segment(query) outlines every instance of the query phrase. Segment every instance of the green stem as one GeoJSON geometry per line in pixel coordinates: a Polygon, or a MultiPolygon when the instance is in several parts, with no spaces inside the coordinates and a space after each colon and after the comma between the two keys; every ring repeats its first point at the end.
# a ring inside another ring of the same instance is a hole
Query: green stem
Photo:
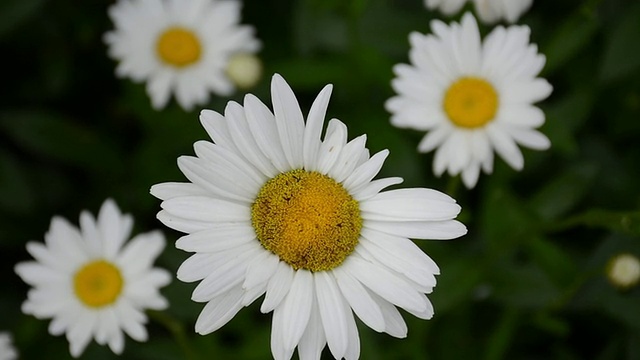
{"type": "Polygon", "coordinates": [[[172,334],[175,340],[183,350],[186,359],[191,360],[196,360],[199,358],[189,342],[185,332],[184,327],[181,322],[180,322],[169,314],[165,312],[152,310],[148,310],[147,313],[151,319],[162,325],[164,327],[172,334]]]}

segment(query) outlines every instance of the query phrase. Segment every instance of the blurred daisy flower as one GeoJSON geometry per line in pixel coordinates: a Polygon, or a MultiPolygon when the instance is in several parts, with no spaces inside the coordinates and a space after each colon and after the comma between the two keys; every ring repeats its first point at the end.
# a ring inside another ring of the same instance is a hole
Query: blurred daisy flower
{"type": "Polygon", "coordinates": [[[547,137],[535,129],[545,122],[544,112],[532,104],[548,97],[552,91],[552,86],[544,79],[537,77],[545,63],[545,57],[537,52],[537,46],[529,42],[530,29],[526,26],[496,27],[482,43],[476,19],[468,13],[463,16],[461,23],[454,23],[449,26],[438,20],[430,22],[434,35],[425,35],[415,32],[410,34],[409,40],[412,46],[409,56],[411,65],[399,64],[394,67],[396,77],[392,82],[392,87],[399,94],[386,101],[385,108],[392,113],[391,123],[397,127],[414,129],[427,132],[418,146],[419,151],[425,153],[435,150],[433,170],[438,177],[446,171],[453,176],[461,173],[464,184],[470,189],[476,185],[481,168],[485,173],[492,173],[495,150],[513,169],[520,170],[524,165],[523,155],[517,145],[537,150],[545,150],[551,145],[547,137]]]}
{"type": "Polygon", "coordinates": [[[70,352],[75,357],[79,357],[93,337],[100,345],[107,344],[116,355],[122,353],[124,346],[124,330],[132,339],[143,342],[147,340],[145,309],[165,309],[169,304],[159,293],[159,288],[170,283],[170,274],[165,270],[151,266],[166,244],[162,232],[156,231],[138,235],[125,245],[134,223],[131,215],[123,215],[112,200],[106,200],[102,206],[96,220],[88,211],[80,214],[80,230],[62,218],[54,217],[44,243],[34,242],[27,243],[27,251],[37,260],[18,263],[14,270],[24,281],[33,287],[21,308],[24,313],[31,314],[40,319],[53,318],[48,329],[53,336],[65,333],[70,345],[70,352]]]}
{"type": "Polygon", "coordinates": [[[6,332],[0,332],[0,360],[13,360],[18,358],[18,354],[12,343],[12,339],[10,334],[6,332]]]}
{"type": "Polygon", "coordinates": [[[516,22],[524,12],[525,12],[531,7],[533,0],[473,0],[477,14],[481,21],[486,24],[491,24],[499,21],[503,19],[510,23],[516,22]]]}
{"type": "MultiPolygon", "coordinates": [[[[491,24],[503,20],[512,23],[516,22],[522,14],[530,8],[533,0],[468,0],[474,3],[476,12],[481,21],[486,24],[491,24]]],[[[439,10],[444,14],[450,16],[459,12],[464,6],[467,0],[424,0],[425,6],[431,10],[439,10]]]]}
{"type": "Polygon", "coordinates": [[[624,253],[616,256],[611,259],[607,267],[607,276],[612,284],[622,289],[627,289],[636,285],[640,280],[640,260],[634,255],[628,253],[624,253]]]}
{"type": "Polygon", "coordinates": [[[189,111],[196,105],[202,104],[208,101],[210,92],[224,96],[232,94],[235,89],[234,79],[226,73],[230,58],[238,54],[253,54],[259,50],[261,44],[254,36],[253,27],[239,25],[241,1],[228,0],[119,0],[109,10],[109,14],[115,26],[114,30],[106,33],[104,38],[109,48],[108,52],[111,57],[119,62],[115,73],[120,77],[128,77],[137,82],[146,81],[147,92],[155,109],[161,109],[166,106],[172,93],[181,107],[189,111]]]}
{"type": "Polygon", "coordinates": [[[465,4],[468,0],[424,0],[425,5],[428,9],[432,10],[436,10],[436,9],[440,10],[443,14],[448,15],[453,15],[459,12],[460,10],[465,4]]]}
{"type": "Polygon", "coordinates": [[[326,343],[335,358],[357,359],[360,351],[359,337],[352,311],[370,328],[397,337],[406,337],[407,328],[396,306],[420,318],[427,319],[433,315],[433,308],[426,296],[436,285],[437,265],[409,239],[453,239],[466,233],[465,226],[454,219],[461,209],[452,198],[435,190],[420,188],[380,191],[403,180],[397,177],[374,180],[388,154],[387,149],[370,156],[364,135],[347,142],[347,126],[336,118],[330,121],[321,141],[321,133],[332,87],[327,85],[313,102],[306,121],[293,91],[281,76],[275,74],[270,85],[274,113],[251,93],[244,98],[244,105],[229,101],[223,115],[205,109],[199,118],[213,142],[199,141],[194,144],[196,157],[185,156],[178,158],[178,165],[190,182],[157,184],[151,188],[151,193],[163,201],[157,217],[168,227],[188,234],[175,243],[179,249],[195,253],[179,267],[177,277],[184,282],[199,282],[192,295],[192,300],[206,303],[194,327],[199,334],[211,333],[224,325],[241,309],[265,294],[261,307],[263,314],[273,311],[271,348],[274,359],[289,359],[297,346],[300,359],[318,359],[326,343]]]}

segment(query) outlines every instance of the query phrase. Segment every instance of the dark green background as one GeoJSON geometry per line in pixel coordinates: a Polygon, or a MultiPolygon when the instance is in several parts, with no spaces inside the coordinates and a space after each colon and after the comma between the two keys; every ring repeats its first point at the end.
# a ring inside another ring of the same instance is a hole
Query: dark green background
{"type": "MultiPolygon", "coordinates": [[[[429,322],[408,316],[409,336],[402,341],[360,326],[363,359],[640,359],[640,288],[623,291],[609,284],[604,271],[609,258],[624,251],[640,256],[640,145],[640,2],[631,0],[537,1],[519,22],[532,27],[532,40],[548,60],[542,75],[555,87],[552,95],[539,105],[548,117],[542,130],[553,142],[550,150],[543,152],[524,150],[525,169],[518,173],[497,159],[494,175],[482,175],[475,189],[466,191],[459,179],[435,178],[431,171],[432,155],[415,152],[421,133],[392,128],[382,103],[394,94],[390,86],[393,64],[407,61],[409,31],[429,32],[429,20],[442,14],[427,11],[420,0],[263,0],[250,0],[243,5],[244,23],[254,25],[263,44],[264,78],[252,92],[270,105],[269,80],[274,71],[282,74],[293,87],[306,113],[317,92],[328,82],[335,86],[327,117],[336,117],[348,124],[351,138],[367,132],[369,149],[392,151],[380,175],[405,177],[405,185],[430,187],[452,194],[464,208],[460,218],[470,230],[467,236],[451,241],[418,241],[442,268],[434,294],[430,295],[437,313],[429,322]]],[[[31,259],[25,250],[26,240],[42,241],[52,215],[61,215],[76,224],[82,208],[96,213],[104,200],[112,196],[123,210],[136,217],[135,233],[163,228],[169,244],[156,263],[174,273],[187,254],[172,247],[179,234],[163,227],[155,218],[160,202],[148,194],[151,184],[185,180],[175,164],[178,155],[193,154],[192,143],[207,136],[198,121],[198,110],[186,113],[173,102],[162,112],[152,110],[143,85],[114,77],[115,63],[107,57],[102,35],[113,27],[105,12],[111,1],[41,0],[2,0],[0,7],[0,288],[0,331],[10,331],[23,359],[63,359],[69,357],[67,340],[47,334],[48,323],[19,312],[28,288],[12,271],[16,261],[31,259]]],[[[195,335],[193,325],[202,305],[189,301],[194,285],[175,281],[161,292],[172,302],[169,311],[151,314],[149,342],[137,343],[128,338],[123,359],[269,359],[270,315],[259,314],[259,301],[241,312],[225,328],[206,336],[195,335]]],[[[115,358],[108,348],[91,343],[83,355],[86,360],[115,358]]],[[[221,112],[229,99],[215,97],[206,107],[221,112]]],[[[232,98],[241,102],[244,93],[240,92],[232,98]]],[[[484,35],[492,29],[480,26],[484,35]]]]}

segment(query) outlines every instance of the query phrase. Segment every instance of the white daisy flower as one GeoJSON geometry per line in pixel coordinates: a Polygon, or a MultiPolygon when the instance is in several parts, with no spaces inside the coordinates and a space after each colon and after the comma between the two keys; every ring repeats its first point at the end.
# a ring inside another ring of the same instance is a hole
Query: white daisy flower
{"type": "Polygon", "coordinates": [[[229,101],[223,115],[205,109],[199,118],[213,142],[201,141],[194,143],[196,157],[186,156],[178,158],[178,165],[190,182],[157,184],[151,188],[151,194],[163,200],[158,217],[167,227],[189,234],[177,240],[176,248],[195,253],[180,266],[177,277],[184,282],[200,282],[192,294],[192,300],[206,303],[194,327],[199,334],[211,333],[224,325],[243,307],[265,294],[261,309],[264,314],[273,311],[271,347],[274,359],[289,359],[297,346],[300,359],[318,359],[326,343],[335,358],[357,359],[359,355],[359,338],[352,311],[371,329],[398,337],[407,336],[407,328],[396,306],[426,320],[433,315],[433,308],[426,296],[436,284],[437,265],[409,239],[451,239],[466,234],[466,227],[454,219],[461,210],[453,198],[434,190],[421,188],[380,191],[403,181],[400,177],[374,180],[389,152],[385,150],[370,156],[364,135],[347,142],[347,126],[333,118],[326,128],[324,139],[320,139],[332,86],[325,86],[311,106],[306,123],[295,95],[283,78],[276,74],[270,83],[274,113],[252,94],[246,95],[243,106],[229,101]]]}
{"type": "Polygon", "coordinates": [[[531,7],[533,0],[473,0],[477,14],[481,21],[486,24],[491,24],[499,21],[503,19],[510,23],[516,22],[524,12],[525,12],[531,7]]]}
{"type": "Polygon", "coordinates": [[[230,95],[235,89],[235,85],[225,72],[230,57],[239,53],[255,53],[260,49],[260,43],[254,36],[252,26],[239,26],[241,2],[232,0],[120,0],[108,10],[116,29],[105,34],[105,41],[109,47],[109,55],[119,62],[115,73],[120,77],[128,77],[137,82],[147,81],[147,92],[151,99],[154,108],[160,109],[166,106],[172,92],[182,108],[189,110],[208,101],[210,92],[225,96],[230,95]]]}
{"type": "Polygon", "coordinates": [[[153,262],[165,246],[165,241],[161,232],[155,231],[137,235],[127,244],[133,224],[133,218],[129,215],[122,214],[113,200],[107,200],[102,206],[96,220],[90,213],[83,211],[80,216],[80,230],[61,217],[54,217],[44,242],[27,242],[27,251],[37,260],[18,263],[14,270],[24,281],[33,287],[28,293],[28,297],[22,306],[22,311],[40,319],[53,318],[48,329],[53,336],[65,333],[70,345],[70,352],[75,357],[79,357],[93,337],[101,345],[107,344],[114,353],[121,354],[124,347],[123,331],[136,341],[147,341],[145,309],[165,309],[169,303],[159,293],[159,288],[170,283],[170,275],[166,270],[152,267],[153,262]]]}
{"type": "Polygon", "coordinates": [[[0,332],[0,360],[13,360],[18,358],[18,354],[12,343],[12,339],[10,334],[6,332],[0,332]]]}
{"type": "Polygon", "coordinates": [[[446,169],[450,175],[462,174],[463,181],[468,188],[475,187],[481,167],[485,173],[492,173],[494,150],[514,169],[519,170],[524,166],[523,156],[517,144],[536,150],[546,150],[550,145],[548,138],[535,129],[543,124],[545,119],[544,112],[531,104],[549,97],[553,87],[544,79],[536,77],[545,64],[545,57],[537,52],[537,46],[529,43],[530,29],[526,26],[496,27],[482,42],[475,18],[467,12],[460,23],[454,23],[449,26],[438,20],[432,21],[431,25],[434,35],[425,35],[415,32],[410,34],[409,40],[412,46],[409,56],[412,65],[398,64],[393,68],[397,77],[392,81],[392,87],[399,94],[386,101],[385,108],[392,113],[391,123],[398,127],[428,131],[417,148],[421,153],[436,150],[433,166],[434,173],[439,177],[446,169]]]}
{"type": "Polygon", "coordinates": [[[424,0],[424,3],[427,8],[431,10],[439,9],[443,14],[447,15],[451,15],[455,14],[460,11],[460,10],[465,4],[468,0],[424,0]]]}

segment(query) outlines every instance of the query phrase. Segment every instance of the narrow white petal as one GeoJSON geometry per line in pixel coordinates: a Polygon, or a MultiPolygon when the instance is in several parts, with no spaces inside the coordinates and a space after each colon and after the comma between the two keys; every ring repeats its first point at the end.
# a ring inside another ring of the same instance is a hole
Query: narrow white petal
{"type": "Polygon", "coordinates": [[[317,171],[323,174],[327,174],[331,168],[332,168],[339,157],[343,147],[346,143],[347,139],[347,126],[339,120],[335,119],[330,119],[326,132],[324,140],[321,144],[317,156],[317,165],[307,170],[317,171]]]}
{"type": "Polygon", "coordinates": [[[248,289],[253,288],[263,283],[266,285],[270,278],[274,275],[278,268],[279,259],[277,255],[265,250],[257,255],[255,259],[250,261],[246,271],[245,280],[243,284],[243,289],[248,289]]]}
{"type": "Polygon", "coordinates": [[[284,332],[283,334],[284,324],[283,317],[284,311],[283,307],[277,307],[274,311],[272,322],[271,337],[270,342],[272,355],[275,360],[289,360],[293,354],[294,348],[287,348],[285,345],[284,332]]]}
{"type": "Polygon", "coordinates": [[[244,222],[251,218],[250,211],[250,207],[246,205],[214,198],[199,196],[186,196],[162,201],[161,207],[170,214],[187,219],[205,222],[244,222]]]}
{"type": "Polygon", "coordinates": [[[384,317],[385,323],[385,332],[390,335],[397,338],[406,338],[408,330],[407,326],[402,317],[400,313],[395,306],[379,296],[374,293],[370,293],[372,299],[377,303],[381,310],[384,317]]]}
{"type": "Polygon", "coordinates": [[[177,240],[175,246],[179,249],[190,252],[215,252],[230,249],[252,241],[256,241],[255,234],[252,227],[245,223],[224,223],[219,225],[214,224],[208,229],[190,234],[182,237],[177,240]]]}
{"type": "Polygon", "coordinates": [[[252,135],[252,131],[249,124],[246,111],[242,106],[235,102],[229,102],[225,109],[225,118],[231,135],[240,151],[239,153],[264,174],[268,177],[272,177],[276,173],[275,169],[261,150],[257,142],[252,135]]]}
{"type": "Polygon", "coordinates": [[[394,221],[368,221],[365,226],[371,229],[380,231],[389,234],[416,239],[421,239],[444,240],[457,238],[467,233],[466,227],[461,223],[455,220],[447,221],[406,221],[402,222],[394,221]]]}
{"type": "Polygon", "coordinates": [[[207,193],[204,189],[192,183],[165,182],[167,183],[156,184],[151,187],[150,192],[153,196],[161,200],[165,200],[176,197],[183,196],[202,195],[206,195],[207,193]]]}
{"type": "Polygon", "coordinates": [[[371,297],[364,286],[341,268],[341,266],[333,270],[339,287],[349,305],[360,319],[369,327],[378,332],[384,331],[385,327],[384,318],[378,305],[371,297]]]}
{"type": "Polygon", "coordinates": [[[307,118],[307,122],[304,130],[303,147],[303,160],[304,168],[310,170],[316,170],[315,167],[320,146],[320,138],[328,105],[332,90],[332,85],[326,85],[317,96],[312,105],[307,118]]]}
{"type": "Polygon", "coordinates": [[[112,199],[107,199],[102,205],[97,218],[97,225],[103,241],[104,256],[109,259],[112,259],[117,253],[130,235],[133,224],[133,218],[129,215],[122,214],[116,204],[112,199]]]}
{"type": "Polygon", "coordinates": [[[266,296],[261,306],[260,311],[263,313],[268,313],[277,307],[287,294],[291,286],[293,279],[294,271],[292,267],[281,260],[278,264],[278,268],[275,273],[270,279],[267,286],[266,296]]]}
{"type": "Polygon", "coordinates": [[[335,163],[328,173],[336,182],[342,182],[353,172],[357,165],[361,154],[365,147],[366,139],[366,135],[362,135],[348,142],[342,149],[339,156],[335,163]]]}
{"type": "Polygon", "coordinates": [[[426,305],[420,293],[409,284],[401,278],[386,270],[356,256],[350,256],[343,264],[344,270],[374,292],[388,301],[400,307],[420,312],[426,310],[426,305]]]}
{"type": "Polygon", "coordinates": [[[298,352],[300,360],[320,360],[323,349],[326,343],[326,339],[323,328],[318,307],[317,298],[313,296],[312,303],[312,307],[310,317],[305,331],[298,345],[298,352]]]}
{"type": "Polygon", "coordinates": [[[272,79],[271,86],[271,92],[275,118],[278,130],[279,137],[282,144],[285,155],[291,168],[295,169],[303,167],[303,140],[305,124],[301,110],[295,95],[292,90],[286,82],[279,74],[275,74],[272,79]]]}
{"type": "Polygon", "coordinates": [[[156,218],[166,226],[172,229],[185,233],[190,233],[204,230],[211,227],[211,223],[189,219],[173,215],[163,209],[157,214],[156,218]]]}
{"type": "Polygon", "coordinates": [[[459,214],[461,207],[449,196],[435,190],[423,188],[412,188],[410,189],[400,189],[383,192],[365,201],[360,204],[361,215],[363,219],[376,220],[410,221],[431,220],[449,220],[454,218],[459,214]]]}
{"type": "Polygon", "coordinates": [[[296,347],[306,328],[309,320],[314,292],[313,275],[307,270],[300,269],[296,271],[289,291],[281,306],[277,307],[277,311],[283,311],[282,318],[283,327],[282,331],[286,349],[292,349],[296,347]]]}
{"type": "Polygon", "coordinates": [[[343,358],[347,350],[349,333],[348,324],[348,316],[344,304],[345,301],[334,279],[330,273],[322,271],[314,274],[318,304],[320,316],[329,348],[333,356],[337,359],[343,358]]]}
{"type": "Polygon", "coordinates": [[[242,307],[240,302],[242,297],[243,292],[240,286],[236,286],[228,291],[213,299],[207,303],[198,317],[195,326],[195,331],[202,335],[208,334],[217,330],[233,318],[242,307]]]}
{"type": "Polygon", "coordinates": [[[408,262],[419,264],[416,267],[423,267],[429,270],[433,274],[437,276],[440,272],[439,268],[436,263],[413,242],[406,238],[392,235],[373,230],[368,228],[363,228],[361,234],[363,237],[372,242],[377,246],[383,249],[393,249],[393,254],[404,259],[408,262]]]}
{"type": "Polygon", "coordinates": [[[212,110],[202,110],[200,114],[200,121],[205,130],[213,141],[218,145],[223,147],[232,151],[238,151],[234,141],[229,132],[224,116],[212,110]]]}
{"type": "MultiPolygon", "coordinates": [[[[247,94],[244,99],[246,119],[250,130],[258,146],[273,165],[279,172],[285,172],[291,169],[285,156],[284,151],[280,142],[277,128],[274,116],[268,108],[256,97],[251,94],[247,94]]],[[[265,174],[272,177],[277,174],[265,174]]]]}
{"type": "Polygon", "coordinates": [[[521,170],[524,165],[524,159],[520,150],[513,139],[503,130],[498,126],[491,126],[494,124],[490,124],[487,128],[487,133],[496,151],[510,166],[516,170],[521,170]]]}
{"type": "Polygon", "coordinates": [[[197,302],[202,302],[209,301],[232,288],[242,283],[246,270],[247,264],[246,260],[257,252],[262,250],[254,247],[253,249],[228,257],[226,262],[218,267],[204,278],[194,290],[191,299],[197,302]]]}
{"type": "Polygon", "coordinates": [[[374,196],[384,189],[390,186],[399,184],[403,182],[403,178],[397,177],[391,177],[387,178],[377,179],[370,182],[363,188],[352,194],[354,199],[361,202],[370,198],[374,196]]]}
{"type": "Polygon", "coordinates": [[[357,167],[349,177],[344,181],[343,186],[351,193],[355,193],[360,189],[368,184],[379,172],[386,158],[389,154],[389,150],[382,150],[372,156],[369,160],[357,167]]]}

